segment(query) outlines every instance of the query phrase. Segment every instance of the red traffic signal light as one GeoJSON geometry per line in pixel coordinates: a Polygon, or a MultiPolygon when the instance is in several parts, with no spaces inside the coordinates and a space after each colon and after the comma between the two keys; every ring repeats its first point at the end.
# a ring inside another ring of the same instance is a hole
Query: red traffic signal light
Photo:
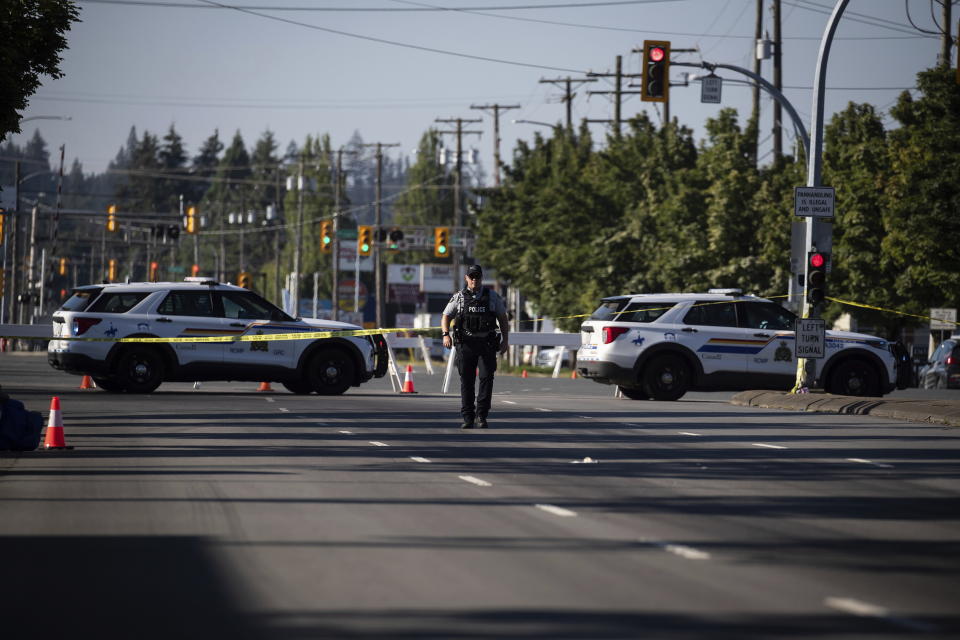
{"type": "Polygon", "coordinates": [[[669,98],[669,77],[670,49],[671,43],[667,41],[652,41],[646,40],[643,46],[641,101],[667,102],[669,98]]]}
{"type": "Polygon", "coordinates": [[[807,302],[811,305],[818,305],[824,302],[826,295],[826,276],[827,266],[829,262],[829,255],[821,252],[809,252],[808,256],[806,280],[806,294],[807,302]]]}

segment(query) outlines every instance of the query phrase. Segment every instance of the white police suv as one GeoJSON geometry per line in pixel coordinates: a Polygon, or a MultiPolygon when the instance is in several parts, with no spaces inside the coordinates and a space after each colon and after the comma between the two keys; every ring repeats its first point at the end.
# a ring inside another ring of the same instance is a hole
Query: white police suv
{"type": "MultiPolygon", "coordinates": [[[[581,346],[577,355],[577,374],[600,383],[618,385],[625,396],[635,399],[677,400],[689,390],[791,389],[795,383],[797,367],[794,351],[796,315],[770,300],[740,294],[739,290],[713,290],[706,294],[640,294],[604,298],[601,305],[581,327],[581,346]]],[[[910,378],[909,359],[904,346],[865,334],[828,330],[826,334],[826,358],[818,360],[817,375],[821,385],[830,393],[860,396],[879,396],[898,388],[906,388],[910,378]]]]}
{"type": "Polygon", "coordinates": [[[53,338],[48,345],[48,361],[52,367],[72,374],[89,374],[100,388],[110,392],[151,393],[164,381],[245,381],[278,382],[295,394],[337,395],[387,372],[386,344],[382,336],[338,336],[326,338],[241,341],[240,336],[355,330],[361,327],[341,322],[294,319],[255,293],[239,287],[201,278],[187,278],[183,283],[137,283],[90,285],[74,289],[72,295],[53,316],[53,338]],[[227,342],[180,341],[162,342],[116,342],[120,338],[185,338],[229,335],[238,339],[227,342]],[[64,337],[91,338],[96,340],[57,340],[64,337]]]}

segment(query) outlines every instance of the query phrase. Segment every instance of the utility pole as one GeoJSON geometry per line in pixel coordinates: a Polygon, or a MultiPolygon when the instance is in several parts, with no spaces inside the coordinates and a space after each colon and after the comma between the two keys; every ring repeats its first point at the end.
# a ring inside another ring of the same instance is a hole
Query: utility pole
{"type": "Polygon", "coordinates": [[[563,84],[565,87],[565,93],[562,102],[566,103],[566,127],[568,131],[572,131],[572,101],[575,94],[573,91],[573,83],[577,83],[578,86],[585,83],[596,82],[596,78],[589,78],[577,79],[567,76],[566,78],[544,79],[539,79],[540,84],[546,83],[558,85],[563,84]]]}
{"type": "Polygon", "coordinates": [[[331,297],[332,307],[331,314],[334,321],[339,320],[339,281],[340,277],[339,270],[340,248],[339,240],[341,187],[342,181],[342,164],[343,146],[337,150],[335,169],[334,210],[332,248],[332,284],[331,297]]]}
{"type": "MultiPolygon", "coordinates": [[[[781,48],[782,44],[781,21],[781,0],[773,0],[772,11],[773,26],[774,30],[773,53],[773,84],[778,91],[782,92],[782,53],[781,48]]],[[[773,112],[773,148],[774,162],[778,163],[782,156],[782,107],[778,101],[774,101],[773,112]]]]}
{"type": "MultiPolygon", "coordinates": [[[[610,77],[614,78],[614,91],[589,91],[588,95],[614,95],[614,116],[612,121],[615,138],[621,137],[622,107],[623,94],[640,94],[642,91],[630,91],[622,89],[622,84],[623,78],[628,77],[632,78],[641,77],[642,74],[623,74],[622,69],[622,56],[618,55],[616,58],[615,73],[587,73],[591,77],[610,77]]],[[[588,119],[587,122],[597,122],[610,123],[610,120],[592,120],[588,119]]]]}
{"type": "Polygon", "coordinates": [[[12,218],[12,230],[10,270],[10,303],[7,318],[10,323],[15,323],[19,320],[17,313],[19,306],[17,298],[18,294],[17,282],[19,277],[18,256],[18,242],[21,216],[20,207],[21,161],[15,161],[15,191],[14,210],[12,218]]]}
{"type": "MultiPolygon", "coordinates": [[[[755,75],[760,76],[762,59],[759,54],[758,48],[763,36],[762,28],[763,26],[763,4],[764,0],[756,0],[755,40],[754,41],[754,63],[753,70],[755,75]]],[[[758,156],[757,146],[759,142],[759,122],[760,100],[760,86],[754,83],[752,91],[752,106],[751,119],[757,124],[756,129],[754,143],[753,163],[756,164],[758,156]]]]}
{"type": "Polygon", "coordinates": [[[301,153],[298,171],[297,185],[298,191],[298,211],[297,220],[295,228],[294,275],[294,280],[291,295],[295,310],[299,316],[300,278],[300,274],[302,258],[303,212],[303,193],[306,186],[306,182],[304,178],[304,161],[301,153]]]}
{"type": "Polygon", "coordinates": [[[375,293],[375,321],[378,328],[384,327],[383,319],[384,309],[382,255],[381,247],[382,239],[382,169],[383,147],[399,147],[400,143],[392,143],[386,144],[378,142],[362,145],[366,147],[376,147],[375,217],[374,224],[374,241],[373,246],[375,293]]]}
{"type": "MultiPolygon", "coordinates": [[[[461,200],[462,182],[462,135],[482,135],[482,131],[465,131],[463,127],[464,123],[477,123],[483,120],[477,119],[451,118],[445,119],[437,118],[434,122],[443,123],[456,123],[456,129],[452,131],[437,131],[441,134],[455,134],[457,143],[455,171],[453,212],[454,224],[454,234],[461,234],[462,220],[462,204],[461,200]]],[[[460,261],[462,252],[455,244],[451,242],[454,290],[460,289],[460,261]]]]}
{"type": "Polygon", "coordinates": [[[949,67],[951,62],[952,44],[951,31],[952,25],[951,6],[954,0],[941,0],[942,10],[942,28],[941,49],[939,57],[939,65],[945,67],[949,67]]]}
{"type": "Polygon", "coordinates": [[[492,109],[494,122],[494,181],[496,188],[501,185],[500,173],[501,169],[500,144],[499,121],[500,111],[520,108],[520,105],[510,105],[489,104],[485,105],[471,105],[470,109],[480,110],[486,112],[492,109]]]}

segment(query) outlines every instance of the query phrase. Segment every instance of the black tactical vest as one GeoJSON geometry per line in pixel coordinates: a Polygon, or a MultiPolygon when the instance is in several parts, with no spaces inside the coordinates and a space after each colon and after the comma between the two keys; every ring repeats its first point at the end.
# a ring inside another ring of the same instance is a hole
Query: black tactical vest
{"type": "Polygon", "coordinates": [[[474,295],[467,287],[462,290],[462,296],[460,318],[458,323],[461,328],[463,338],[475,340],[488,338],[495,331],[495,315],[490,305],[490,293],[484,286],[478,295],[474,295]]]}

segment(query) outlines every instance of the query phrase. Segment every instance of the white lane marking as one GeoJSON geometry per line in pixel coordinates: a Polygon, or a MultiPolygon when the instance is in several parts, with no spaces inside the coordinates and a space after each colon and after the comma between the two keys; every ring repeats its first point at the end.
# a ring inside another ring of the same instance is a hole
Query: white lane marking
{"type": "Polygon", "coordinates": [[[378,441],[369,441],[369,443],[375,446],[382,447],[388,447],[389,445],[385,443],[378,441]]]}
{"type": "Polygon", "coordinates": [[[277,409],[281,412],[288,412],[291,411],[287,408],[286,408],[281,407],[277,409]]]}
{"type": "Polygon", "coordinates": [[[702,434],[691,432],[677,432],[681,435],[692,436],[701,436],[702,434]]]}
{"type": "Polygon", "coordinates": [[[584,419],[591,420],[594,418],[591,416],[580,415],[579,418],[584,419]]]}
{"type": "Polygon", "coordinates": [[[536,407],[536,410],[543,412],[552,412],[552,410],[547,408],[536,407]]]}
{"type": "Polygon", "coordinates": [[[787,447],[778,445],[774,445],[761,443],[752,443],[752,446],[775,449],[787,449],[787,447]]]}
{"type": "Polygon", "coordinates": [[[315,424],[322,426],[329,426],[328,423],[324,422],[316,422],[315,424]]]}
{"type": "Polygon", "coordinates": [[[834,597],[828,597],[823,601],[826,607],[863,617],[873,617],[882,619],[898,625],[925,632],[937,631],[938,627],[931,624],[897,616],[890,615],[889,611],[884,607],[850,598],[834,597]]]}
{"type": "Polygon", "coordinates": [[[641,425],[634,423],[621,423],[625,426],[632,427],[640,427],[641,425]]]}
{"type": "Polygon", "coordinates": [[[517,404],[515,401],[503,400],[503,402],[507,404],[515,405],[517,404]]]}
{"type": "Polygon", "coordinates": [[[667,544],[662,544],[661,547],[666,551],[687,559],[694,560],[706,560],[711,558],[709,553],[685,545],[667,544]]]}
{"type": "Polygon", "coordinates": [[[339,430],[339,433],[344,434],[352,434],[352,432],[348,430],[339,430]]]}
{"type": "Polygon", "coordinates": [[[271,398],[267,397],[269,398],[265,398],[266,401],[272,403],[276,402],[275,401],[275,399],[271,398]]]}
{"type": "Polygon", "coordinates": [[[415,456],[411,456],[410,458],[416,462],[421,463],[429,463],[432,462],[428,459],[423,457],[415,456]]]}
{"type": "Polygon", "coordinates": [[[866,464],[868,464],[882,468],[894,468],[894,465],[887,464],[883,463],[879,463],[864,459],[856,458],[848,458],[845,460],[852,462],[866,464]]]}
{"type": "Polygon", "coordinates": [[[459,478],[467,482],[483,487],[489,487],[493,485],[489,482],[472,476],[466,475],[460,475],[459,478]]]}
{"type": "Polygon", "coordinates": [[[577,515],[576,512],[549,504],[536,504],[535,507],[551,514],[563,517],[573,517],[577,515]]]}

